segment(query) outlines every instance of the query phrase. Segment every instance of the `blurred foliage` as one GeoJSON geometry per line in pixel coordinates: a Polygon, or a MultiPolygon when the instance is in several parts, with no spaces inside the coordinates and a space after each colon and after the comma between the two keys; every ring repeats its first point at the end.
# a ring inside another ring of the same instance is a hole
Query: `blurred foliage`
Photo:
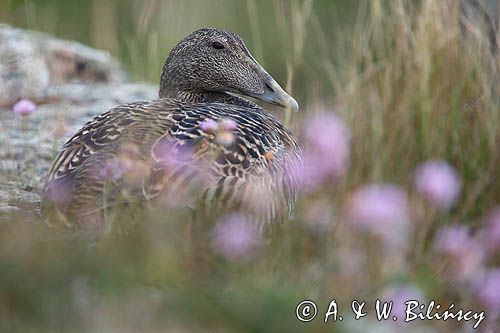
{"type": "MultiPolygon", "coordinates": [[[[19,216],[0,226],[0,331],[74,331],[277,332],[367,331],[359,326],[364,321],[324,324],[321,317],[306,325],[295,320],[295,306],[303,299],[316,299],[324,311],[330,299],[336,298],[346,310],[351,299],[375,299],[388,285],[409,284],[417,287],[430,299],[458,303],[465,308],[481,308],[474,289],[447,280],[448,263],[433,252],[434,236],[443,225],[462,224],[479,233],[484,227],[485,214],[499,204],[500,127],[499,54],[492,54],[482,21],[464,20],[460,1],[364,1],[258,1],[131,1],[95,0],[86,2],[61,0],[41,1],[2,1],[0,19],[16,25],[49,32],[107,49],[126,63],[134,78],[156,82],[163,62],[170,48],[190,31],[203,26],[221,27],[240,33],[258,60],[296,95],[306,115],[292,118],[292,126],[300,135],[304,117],[319,111],[337,112],[351,128],[351,166],[343,178],[327,183],[299,200],[296,218],[268,239],[265,247],[251,261],[229,262],[210,250],[210,233],[192,234],[188,229],[189,214],[182,211],[146,211],[131,228],[117,228],[109,235],[90,241],[87,236],[20,221],[19,216]],[[387,250],[379,239],[354,230],[345,217],[346,206],[358,187],[371,182],[398,183],[408,195],[411,208],[410,236],[405,249],[387,250]],[[412,185],[414,169],[423,161],[435,158],[446,160],[457,169],[463,184],[458,204],[449,212],[440,212],[416,193],[412,185]]],[[[457,331],[457,322],[425,322],[440,331],[457,331]]],[[[485,268],[498,268],[498,257],[487,258],[485,268]]]]}
{"type": "Polygon", "coordinates": [[[158,81],[162,65],[169,51],[178,41],[197,28],[206,27],[217,27],[233,31],[241,35],[258,60],[284,83],[293,74],[294,89],[301,94],[320,87],[317,83],[310,87],[309,82],[328,82],[327,74],[322,68],[325,56],[329,58],[335,50],[327,46],[336,44],[337,27],[349,25],[354,18],[355,8],[352,2],[347,0],[327,1],[265,1],[251,0],[247,1],[217,0],[202,1],[196,0],[179,1],[157,0],[140,1],[128,0],[107,0],[73,1],[56,0],[44,1],[27,0],[23,1],[7,1],[0,15],[0,20],[22,27],[53,33],[58,36],[75,40],[108,50],[127,64],[134,78],[154,82],[158,81]],[[321,39],[313,38],[317,34],[321,39]]]}

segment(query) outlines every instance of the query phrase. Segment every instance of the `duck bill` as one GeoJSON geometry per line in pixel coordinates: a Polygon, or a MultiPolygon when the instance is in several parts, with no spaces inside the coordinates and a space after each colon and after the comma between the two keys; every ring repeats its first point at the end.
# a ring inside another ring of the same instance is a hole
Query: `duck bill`
{"type": "Polygon", "coordinates": [[[264,89],[264,93],[254,94],[249,94],[250,96],[263,101],[280,106],[284,108],[289,109],[295,112],[299,110],[299,106],[296,100],[291,96],[284,91],[281,87],[264,69],[264,68],[253,59],[257,66],[256,70],[259,76],[262,81],[264,89]]]}
{"type": "Polygon", "coordinates": [[[269,82],[265,82],[265,86],[266,88],[263,94],[252,96],[260,100],[280,106],[284,108],[289,109],[295,112],[299,111],[299,106],[296,100],[291,96],[284,91],[281,87],[274,79],[270,78],[269,82]]]}

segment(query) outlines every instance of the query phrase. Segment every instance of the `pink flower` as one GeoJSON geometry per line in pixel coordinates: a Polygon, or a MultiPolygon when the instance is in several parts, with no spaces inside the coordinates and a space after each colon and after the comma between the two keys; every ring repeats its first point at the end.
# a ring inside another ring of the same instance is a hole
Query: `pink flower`
{"type": "Polygon", "coordinates": [[[235,139],[235,138],[234,134],[228,131],[219,131],[216,136],[216,142],[224,146],[230,146],[234,143],[235,139]]]}
{"type": "Polygon", "coordinates": [[[459,177],[455,169],[450,166],[447,162],[439,160],[425,162],[418,167],[415,174],[415,184],[417,191],[421,193],[426,198],[440,209],[444,211],[448,210],[456,201],[460,192],[461,185],[459,177]]]}
{"type": "Polygon", "coordinates": [[[472,239],[469,234],[469,230],[466,226],[456,225],[442,228],[438,233],[436,237],[435,244],[435,248],[437,251],[445,253],[458,254],[463,250],[463,245],[467,243],[472,239]]]}
{"type": "Polygon", "coordinates": [[[455,225],[441,228],[438,232],[434,242],[434,250],[448,259],[449,265],[449,269],[446,271],[450,278],[459,281],[468,281],[475,278],[483,270],[484,252],[479,242],[471,236],[469,230],[466,226],[455,225]]]}
{"type": "Polygon", "coordinates": [[[304,138],[304,162],[305,166],[304,171],[304,182],[306,186],[312,189],[329,180],[334,180],[345,173],[349,164],[350,148],[350,131],[346,124],[338,117],[335,114],[326,112],[312,115],[306,120],[304,138]]]}
{"type": "Polygon", "coordinates": [[[213,133],[217,132],[219,126],[217,122],[215,120],[211,119],[206,119],[200,123],[200,128],[205,132],[209,133],[213,133]]]}
{"type": "Polygon", "coordinates": [[[125,174],[126,170],[129,166],[123,165],[117,158],[113,158],[106,161],[103,166],[98,166],[90,171],[96,175],[103,180],[112,180],[116,181],[122,178],[125,174]]]}
{"type": "Polygon", "coordinates": [[[355,192],[348,206],[348,217],[355,227],[363,231],[378,235],[387,245],[394,246],[406,244],[408,233],[408,225],[409,219],[408,202],[405,192],[396,186],[388,184],[374,184],[362,188],[355,192]]]}
{"type": "MultiPolygon", "coordinates": [[[[162,137],[153,144],[151,165],[153,170],[152,178],[147,181],[152,181],[156,190],[161,188],[163,193],[162,197],[162,201],[166,203],[174,197],[182,197],[192,190],[214,185],[215,179],[211,171],[211,158],[195,158],[192,144],[188,141],[182,144],[178,141],[173,140],[167,137],[162,137]]],[[[191,195],[192,199],[195,196],[191,195]]]]}
{"type": "Polygon", "coordinates": [[[102,165],[96,165],[94,172],[97,176],[104,180],[114,180],[112,181],[122,180],[127,185],[139,186],[142,184],[143,180],[148,178],[150,174],[150,169],[151,165],[142,158],[138,145],[127,143],[118,148],[116,156],[103,162],[102,165]]]}
{"type": "Polygon", "coordinates": [[[500,314],[500,268],[498,268],[487,271],[482,281],[477,285],[478,291],[478,297],[481,303],[485,305],[490,313],[495,314],[495,313],[500,314]]]}
{"type": "Polygon", "coordinates": [[[229,259],[234,261],[247,259],[254,255],[260,242],[259,234],[257,230],[253,225],[249,224],[243,216],[239,214],[233,214],[224,218],[215,226],[212,245],[214,251],[229,259]]]}
{"type": "Polygon", "coordinates": [[[230,119],[222,119],[220,122],[220,126],[221,126],[223,130],[230,131],[232,131],[236,129],[237,128],[237,124],[234,120],[230,119]]]}
{"type": "Polygon", "coordinates": [[[490,313],[495,313],[500,314],[500,268],[497,268],[486,271],[483,277],[480,282],[478,282],[476,286],[479,300],[485,305],[490,313]]]}
{"type": "Polygon", "coordinates": [[[153,144],[152,151],[154,166],[172,169],[173,168],[182,167],[190,164],[193,159],[193,155],[191,149],[186,145],[180,145],[174,140],[164,137],[162,137],[153,144]]]}
{"type": "Polygon", "coordinates": [[[15,103],[12,109],[14,113],[20,116],[27,116],[36,111],[36,105],[31,100],[27,99],[22,99],[15,103]]]}
{"type": "Polygon", "coordinates": [[[497,253],[500,249],[500,207],[498,207],[489,214],[487,218],[485,227],[481,231],[481,240],[483,245],[488,252],[492,254],[497,253]]]}
{"type": "Polygon", "coordinates": [[[220,144],[225,146],[229,146],[233,144],[235,140],[235,135],[231,132],[237,128],[237,124],[234,120],[230,119],[223,119],[218,122],[211,119],[207,119],[200,123],[200,127],[204,132],[212,134],[216,134],[216,139],[215,137],[216,142],[220,144]]]}
{"type": "Polygon", "coordinates": [[[55,179],[50,182],[45,190],[44,196],[46,200],[53,204],[56,208],[63,209],[67,205],[71,197],[72,187],[72,183],[64,179],[55,179]]]}
{"type": "MultiPolygon", "coordinates": [[[[413,286],[401,285],[394,285],[385,290],[380,298],[380,302],[393,302],[391,314],[397,317],[398,322],[401,322],[406,316],[406,301],[417,301],[420,303],[425,303],[425,298],[421,291],[417,287],[413,286]]],[[[382,309],[382,303],[380,309],[382,309]]]]}

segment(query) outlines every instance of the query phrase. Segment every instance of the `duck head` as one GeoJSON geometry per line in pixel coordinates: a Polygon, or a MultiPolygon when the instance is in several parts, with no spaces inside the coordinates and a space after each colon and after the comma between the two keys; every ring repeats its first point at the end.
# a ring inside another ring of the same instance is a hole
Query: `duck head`
{"type": "Polygon", "coordinates": [[[285,92],[281,87],[254,58],[250,53],[242,40],[238,35],[223,30],[204,28],[192,33],[176,45],[171,51],[163,68],[160,85],[160,97],[172,97],[180,92],[197,93],[234,93],[250,97],[297,111],[298,107],[296,100],[285,92]]]}

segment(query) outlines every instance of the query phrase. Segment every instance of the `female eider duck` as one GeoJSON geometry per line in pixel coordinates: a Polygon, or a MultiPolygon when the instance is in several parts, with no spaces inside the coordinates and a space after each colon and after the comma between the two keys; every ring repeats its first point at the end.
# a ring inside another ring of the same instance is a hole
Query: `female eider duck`
{"type": "Polygon", "coordinates": [[[213,206],[242,210],[252,215],[261,223],[266,223],[289,214],[293,208],[298,186],[298,172],[302,165],[300,148],[292,134],[278,119],[254,103],[239,96],[248,96],[297,111],[298,105],[252,56],[239,36],[223,30],[205,28],[193,32],[174,47],[163,66],[158,100],[133,103],[117,107],[96,117],[83,126],[63,147],[55,159],[44,186],[45,205],[54,208],[65,217],[65,221],[75,221],[83,228],[94,228],[103,222],[103,207],[123,199],[126,195],[118,199],[119,193],[126,193],[129,197],[151,199],[169,192],[174,200],[178,193],[193,183],[201,187],[196,199],[213,206]]]}

